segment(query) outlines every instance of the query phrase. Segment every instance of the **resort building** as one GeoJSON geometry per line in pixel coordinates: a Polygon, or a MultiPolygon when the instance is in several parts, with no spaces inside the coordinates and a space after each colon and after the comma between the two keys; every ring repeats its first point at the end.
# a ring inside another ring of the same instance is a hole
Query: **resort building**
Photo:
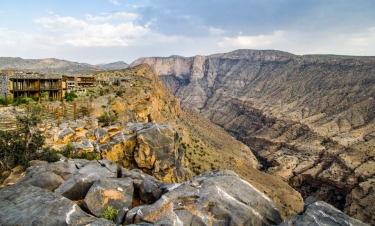
{"type": "Polygon", "coordinates": [[[14,98],[21,97],[26,98],[24,97],[40,98],[42,93],[48,93],[49,99],[54,100],[60,100],[64,97],[66,90],[66,83],[63,79],[61,75],[42,74],[38,73],[30,72],[13,72],[9,77],[9,89],[10,97],[14,98]]]}

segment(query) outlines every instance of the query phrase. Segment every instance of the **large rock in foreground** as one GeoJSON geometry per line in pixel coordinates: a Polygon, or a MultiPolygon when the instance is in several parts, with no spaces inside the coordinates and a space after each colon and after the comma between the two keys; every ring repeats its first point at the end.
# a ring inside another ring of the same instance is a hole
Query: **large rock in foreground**
{"type": "Polygon", "coordinates": [[[231,171],[213,171],[198,176],[189,181],[182,184],[173,190],[165,194],[154,205],[140,206],[129,211],[125,223],[133,223],[150,222],[157,225],[274,225],[280,223],[282,219],[279,212],[275,207],[271,200],[247,182],[239,178],[236,174],[231,171]]]}
{"type": "Polygon", "coordinates": [[[91,217],[83,211],[82,211],[80,207],[72,201],[59,195],[42,188],[36,187],[23,183],[18,183],[18,184],[0,189],[0,198],[1,202],[0,207],[0,225],[21,225],[25,226],[30,225],[49,225],[53,226],[64,225],[83,225],[87,224],[100,225],[113,225],[113,223],[104,219],[100,219],[91,217]]]}
{"type": "Polygon", "coordinates": [[[364,226],[368,225],[350,217],[342,212],[331,205],[322,201],[318,201],[311,204],[307,206],[305,211],[297,215],[293,216],[283,222],[278,226],[303,226],[307,225],[328,226],[364,226]]]}

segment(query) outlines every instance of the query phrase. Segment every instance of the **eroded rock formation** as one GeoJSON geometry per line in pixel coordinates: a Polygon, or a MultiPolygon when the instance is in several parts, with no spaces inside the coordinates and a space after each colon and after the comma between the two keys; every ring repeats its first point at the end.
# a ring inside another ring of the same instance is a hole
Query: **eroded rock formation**
{"type": "Polygon", "coordinates": [[[375,210],[372,204],[372,192],[367,192],[373,189],[375,146],[375,102],[374,98],[375,90],[375,59],[371,57],[321,56],[300,56],[278,51],[237,50],[229,53],[195,57],[142,58],[131,64],[136,65],[145,63],[150,65],[161,77],[171,92],[181,99],[182,106],[198,111],[213,122],[221,126],[249,145],[263,162],[267,172],[281,178],[299,190],[304,197],[311,195],[335,205],[352,216],[369,223],[375,224],[368,214],[375,210]]]}

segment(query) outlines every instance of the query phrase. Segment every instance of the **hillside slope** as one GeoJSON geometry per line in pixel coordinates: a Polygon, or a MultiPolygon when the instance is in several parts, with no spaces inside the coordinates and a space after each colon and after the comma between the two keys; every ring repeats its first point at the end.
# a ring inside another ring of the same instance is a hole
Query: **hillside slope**
{"type": "MultiPolygon", "coordinates": [[[[108,87],[108,93],[116,93],[116,98],[113,102],[112,109],[118,113],[119,117],[119,121],[123,120],[128,121],[146,121],[166,122],[171,123],[178,132],[181,138],[181,146],[185,148],[186,152],[186,157],[189,161],[193,171],[197,174],[214,169],[229,169],[238,173],[241,177],[255,185],[259,189],[269,196],[275,202],[281,213],[285,216],[298,212],[302,209],[303,205],[300,195],[287,184],[277,177],[258,171],[259,164],[248,147],[234,138],[223,129],[193,111],[185,111],[180,108],[180,102],[173,96],[151,68],[146,65],[139,65],[139,66],[120,71],[116,71],[95,73],[94,75],[100,77],[118,77],[127,80],[127,87],[108,87]]],[[[97,104],[99,107],[107,102],[104,101],[97,104]]],[[[97,112],[92,116],[99,116],[101,112],[97,112]]]]}
{"type": "Polygon", "coordinates": [[[251,147],[263,161],[267,172],[283,179],[296,188],[306,197],[311,195],[329,202],[346,211],[352,216],[369,223],[375,223],[372,213],[375,209],[373,202],[374,194],[373,190],[375,177],[375,76],[375,57],[358,57],[322,55],[300,56],[278,51],[238,50],[228,53],[206,56],[159,58],[142,58],[132,63],[131,66],[143,63],[149,64],[163,80],[171,92],[181,99],[181,105],[186,108],[193,109],[200,112],[209,119],[229,131],[251,147]]]}
{"type": "Polygon", "coordinates": [[[27,70],[39,72],[44,73],[72,74],[86,73],[104,70],[113,70],[124,69],[128,67],[126,63],[121,61],[107,64],[94,65],[83,63],[74,62],[52,58],[42,59],[24,59],[17,57],[0,57],[0,70],[4,69],[21,70],[27,70]]]}

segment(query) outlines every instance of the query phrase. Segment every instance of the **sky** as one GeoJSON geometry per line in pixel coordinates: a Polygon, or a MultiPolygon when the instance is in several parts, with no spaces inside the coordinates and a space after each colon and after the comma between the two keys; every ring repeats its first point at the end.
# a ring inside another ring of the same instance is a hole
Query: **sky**
{"type": "Polygon", "coordinates": [[[94,64],[121,61],[129,63],[141,57],[179,55],[183,56],[206,55],[227,52],[239,49],[275,49],[300,55],[305,54],[330,54],[375,56],[375,0],[168,0],[16,0],[0,0],[0,57],[19,57],[30,59],[55,58],[94,64]]]}

